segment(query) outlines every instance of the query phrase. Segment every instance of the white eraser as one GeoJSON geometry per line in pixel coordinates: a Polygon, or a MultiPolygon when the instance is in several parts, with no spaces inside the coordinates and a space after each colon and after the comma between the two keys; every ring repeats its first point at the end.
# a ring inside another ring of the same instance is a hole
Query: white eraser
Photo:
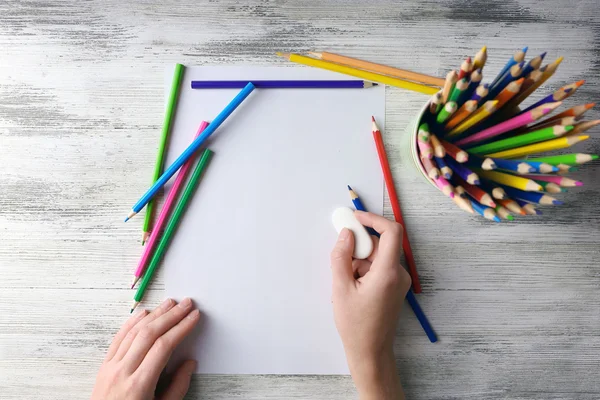
{"type": "Polygon", "coordinates": [[[353,210],[347,207],[339,207],[333,213],[332,218],[332,222],[338,234],[345,228],[349,229],[354,234],[354,252],[353,257],[357,259],[366,259],[373,252],[373,243],[369,234],[365,228],[356,218],[353,210]]]}

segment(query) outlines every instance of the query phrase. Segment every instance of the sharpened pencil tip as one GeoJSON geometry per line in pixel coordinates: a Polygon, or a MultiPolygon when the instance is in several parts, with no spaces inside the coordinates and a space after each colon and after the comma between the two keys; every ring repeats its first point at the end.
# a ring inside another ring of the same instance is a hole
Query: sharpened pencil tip
{"type": "Polygon", "coordinates": [[[351,191],[352,191],[352,187],[351,189],[350,185],[347,185],[348,190],[351,191]]]}
{"type": "Polygon", "coordinates": [[[542,211],[535,209],[536,214],[538,215],[542,215],[543,214],[542,211]]]}
{"type": "Polygon", "coordinates": [[[551,202],[555,205],[562,205],[565,203],[563,202],[558,200],[554,200],[551,202]]]}
{"type": "Polygon", "coordinates": [[[575,184],[575,186],[583,186],[583,182],[579,181],[576,181],[575,184]]]}
{"type": "Polygon", "coordinates": [[[525,53],[528,51],[528,46],[526,46],[521,50],[525,53]]]}
{"type": "Polygon", "coordinates": [[[543,52],[539,57],[543,60],[545,57],[547,53],[548,52],[543,52]]]}
{"type": "Polygon", "coordinates": [[[512,215],[508,215],[506,216],[507,220],[512,221],[514,221],[514,217],[512,215]]]}
{"type": "Polygon", "coordinates": [[[130,314],[132,314],[134,310],[132,307],[130,310],[130,314]]]}
{"type": "Polygon", "coordinates": [[[372,118],[372,122],[375,123],[375,119],[373,115],[372,118]]]}
{"type": "Polygon", "coordinates": [[[125,222],[126,222],[131,218],[127,217],[126,217],[124,221],[125,222]]]}
{"type": "Polygon", "coordinates": [[[493,220],[496,222],[501,222],[501,220],[498,216],[494,216],[493,220]]]}

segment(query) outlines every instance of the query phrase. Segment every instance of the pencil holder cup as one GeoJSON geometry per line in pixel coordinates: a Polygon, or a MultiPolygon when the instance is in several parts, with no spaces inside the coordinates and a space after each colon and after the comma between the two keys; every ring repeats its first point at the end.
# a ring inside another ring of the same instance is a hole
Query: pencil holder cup
{"type": "Polygon", "coordinates": [[[421,123],[421,121],[429,106],[429,102],[427,102],[420,110],[417,116],[409,123],[405,137],[408,142],[403,147],[404,149],[409,151],[408,157],[411,163],[416,169],[419,176],[439,191],[442,192],[429,177],[426,172],[420,160],[418,149],[417,141],[418,129],[421,123]]]}

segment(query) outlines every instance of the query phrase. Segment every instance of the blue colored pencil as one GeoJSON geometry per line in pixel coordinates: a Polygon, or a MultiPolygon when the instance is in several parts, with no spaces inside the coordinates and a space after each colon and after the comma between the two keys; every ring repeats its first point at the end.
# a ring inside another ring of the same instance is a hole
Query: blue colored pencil
{"type": "Polygon", "coordinates": [[[490,85],[486,83],[486,84],[481,85],[481,84],[477,87],[473,94],[471,95],[470,100],[476,100],[479,102],[488,95],[489,91],[489,87],[490,85]]]}
{"type": "Polygon", "coordinates": [[[505,65],[501,70],[493,81],[491,85],[493,85],[513,66],[524,60],[525,55],[528,49],[527,45],[526,47],[525,47],[521,50],[517,51],[505,65]]]}
{"type": "Polygon", "coordinates": [[[514,160],[498,158],[492,158],[497,167],[505,170],[517,172],[519,174],[524,174],[536,172],[536,168],[531,166],[528,162],[518,160],[514,160]]]}
{"type": "Polygon", "coordinates": [[[508,84],[517,79],[521,76],[524,62],[519,63],[514,65],[494,84],[490,87],[487,99],[494,99],[508,84]]]}
{"type": "Polygon", "coordinates": [[[452,170],[446,163],[444,159],[445,158],[435,157],[434,155],[434,159],[437,165],[445,179],[450,179],[452,176],[452,170]]]}
{"type": "Polygon", "coordinates": [[[527,202],[539,204],[544,205],[560,205],[564,203],[542,192],[534,192],[524,191],[507,186],[498,184],[500,186],[504,189],[508,196],[514,199],[518,199],[523,200],[527,202]]]}
{"type": "Polygon", "coordinates": [[[472,207],[477,213],[481,215],[485,218],[496,222],[501,222],[501,220],[497,215],[494,209],[491,208],[480,203],[473,198],[471,197],[470,199],[472,207]]]}
{"type": "Polygon", "coordinates": [[[538,56],[535,57],[529,60],[526,65],[525,65],[521,74],[521,76],[526,77],[534,70],[539,69],[542,62],[546,54],[546,51],[538,56]]]}
{"type": "MultiPolygon", "coordinates": [[[[356,209],[357,210],[361,211],[365,211],[366,209],[363,204],[361,200],[354,190],[348,185],[347,186],[351,199],[356,209]]],[[[368,227],[366,228],[370,235],[373,235],[379,237],[379,233],[372,228],[368,227]]]]}
{"type": "Polygon", "coordinates": [[[455,161],[452,157],[446,156],[445,160],[448,166],[459,176],[468,183],[472,185],[479,185],[480,181],[478,175],[472,171],[462,164],[455,161]]]}
{"type": "MultiPolygon", "coordinates": [[[[253,80],[252,83],[256,88],[288,88],[325,88],[329,89],[338,88],[369,88],[378,84],[362,80],[253,80]]],[[[249,81],[232,80],[230,81],[191,81],[191,89],[223,89],[242,88],[246,86],[249,81]]]]}
{"type": "MultiPolygon", "coordinates": [[[[435,343],[438,339],[425,314],[422,310],[414,294],[410,288],[406,295],[406,298],[410,306],[425,332],[431,343],[435,343]]],[[[362,203],[354,191],[353,191],[349,185],[348,187],[351,197],[356,196],[356,197],[352,199],[354,205],[357,210],[367,212],[367,210],[362,203]],[[358,202],[354,201],[358,198],[358,202]]],[[[379,233],[373,230],[375,236],[380,237],[379,233]]]]}
{"type": "Polygon", "coordinates": [[[177,171],[203,144],[212,134],[247,97],[254,89],[253,83],[248,83],[212,122],[208,126],[186,149],[165,171],[147,191],[133,207],[132,210],[125,220],[127,221],[141,210],[156,194],[177,171]]]}
{"type": "MultiPolygon", "coordinates": [[[[544,162],[540,162],[527,160],[521,160],[523,162],[525,162],[535,169],[534,173],[547,173],[558,172],[560,169],[557,167],[544,162]]],[[[511,160],[514,161],[519,161],[519,160],[511,160]]]]}
{"type": "Polygon", "coordinates": [[[567,89],[560,88],[555,92],[545,97],[517,114],[520,115],[533,109],[541,105],[558,101],[560,101],[566,96],[562,96],[562,93],[567,94],[573,90],[573,88],[565,88],[567,89]]]}

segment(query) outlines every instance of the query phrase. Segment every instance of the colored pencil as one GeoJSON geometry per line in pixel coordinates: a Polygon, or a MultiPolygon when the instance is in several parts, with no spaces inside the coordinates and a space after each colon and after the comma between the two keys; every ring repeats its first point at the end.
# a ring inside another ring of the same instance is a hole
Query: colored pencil
{"type": "Polygon", "coordinates": [[[497,152],[490,154],[485,154],[489,157],[496,158],[519,158],[533,154],[556,150],[570,147],[575,144],[585,140],[589,139],[589,136],[584,135],[582,136],[564,137],[525,146],[503,151],[497,152]]]}
{"type": "Polygon", "coordinates": [[[526,76],[524,81],[522,85],[521,86],[519,94],[512,99],[511,102],[515,99],[518,98],[520,93],[522,93],[527,90],[541,79],[543,75],[544,71],[540,69],[538,69],[533,71],[526,76]]]}
{"type": "Polygon", "coordinates": [[[487,84],[480,84],[472,95],[470,99],[471,100],[476,100],[479,102],[488,95],[489,91],[489,84],[485,83],[487,84]]]}
{"type": "Polygon", "coordinates": [[[287,58],[291,62],[332,71],[356,77],[370,81],[406,89],[421,93],[432,95],[437,92],[439,88],[424,85],[379,74],[358,69],[342,65],[296,54],[291,54],[277,53],[277,55],[287,58]]]}
{"type": "Polygon", "coordinates": [[[586,81],[579,81],[575,83],[575,87],[566,87],[570,85],[568,85],[560,88],[551,94],[547,96],[530,106],[525,109],[520,113],[524,113],[533,109],[541,105],[553,102],[561,101],[569,97],[575,93],[576,89],[582,85],[586,81]]]}
{"type": "MultiPolygon", "coordinates": [[[[367,212],[366,208],[362,202],[360,198],[352,188],[348,185],[347,186],[351,200],[356,209],[356,210],[361,211],[367,212]]],[[[380,234],[372,228],[370,227],[366,227],[366,228],[370,235],[373,235],[380,238],[380,234]]]]}
{"type": "Polygon", "coordinates": [[[534,179],[536,183],[540,184],[541,188],[542,186],[542,191],[549,193],[555,194],[557,193],[566,192],[566,189],[561,188],[560,186],[554,183],[536,180],[534,179]]]}
{"type": "Polygon", "coordinates": [[[482,121],[487,118],[496,111],[496,106],[499,101],[493,100],[488,101],[476,111],[468,117],[457,126],[450,131],[446,136],[455,136],[459,134],[476,125],[482,121]]]}
{"type": "Polygon", "coordinates": [[[458,185],[455,189],[455,194],[453,198],[452,199],[457,206],[463,210],[471,214],[475,214],[471,203],[463,188],[459,186],[458,185]]]}
{"type": "Polygon", "coordinates": [[[534,158],[529,159],[526,161],[533,161],[545,163],[555,166],[559,164],[564,164],[568,165],[573,166],[586,163],[597,159],[600,157],[594,154],[572,153],[574,154],[568,154],[553,156],[534,158]]]}
{"type": "MultiPolygon", "coordinates": [[[[165,112],[163,123],[152,180],[152,183],[156,182],[162,173],[165,155],[168,139],[171,129],[176,111],[181,85],[183,75],[185,71],[185,66],[181,64],[176,64],[173,75],[167,106],[165,112]]],[[[154,202],[150,200],[147,206],[143,225],[142,244],[145,244],[150,235],[153,215],[153,208],[154,202]]]]}
{"type": "Polygon", "coordinates": [[[484,66],[486,62],[487,58],[487,47],[483,46],[481,50],[475,55],[473,63],[473,70],[482,69],[484,66]]]}
{"type": "Polygon", "coordinates": [[[138,289],[134,297],[134,303],[131,309],[131,313],[141,301],[145,293],[149,283],[153,276],[174,234],[189,201],[192,196],[199,181],[213,153],[210,149],[205,149],[200,157],[200,159],[196,165],[188,182],[177,204],[161,238],[156,248],[156,250],[149,264],[138,289]]]}
{"type": "Polygon", "coordinates": [[[533,58],[524,66],[521,77],[522,76],[526,76],[528,75],[535,70],[539,69],[542,63],[544,58],[545,58],[546,52],[545,52],[541,54],[540,55],[533,58]]]}
{"type": "Polygon", "coordinates": [[[541,190],[541,186],[530,179],[528,179],[518,176],[496,171],[491,171],[477,170],[477,172],[483,177],[503,185],[526,191],[537,191],[541,190]]]}
{"type": "Polygon", "coordinates": [[[480,84],[483,77],[482,70],[480,69],[475,69],[471,74],[469,83],[467,88],[461,95],[458,101],[459,107],[463,105],[465,101],[470,99],[473,95],[480,84]]]}
{"type": "Polygon", "coordinates": [[[450,179],[452,176],[452,169],[448,166],[443,158],[435,157],[434,155],[434,159],[441,173],[444,177],[446,179],[450,179]]]}
{"type": "Polygon", "coordinates": [[[432,134],[430,136],[430,141],[433,148],[435,157],[443,158],[445,156],[446,152],[445,148],[443,146],[439,140],[436,135],[432,134]]]}
{"type": "Polygon", "coordinates": [[[492,84],[493,85],[502,77],[503,77],[506,72],[512,67],[516,64],[517,64],[523,61],[525,57],[528,47],[524,47],[522,50],[518,50],[505,65],[501,70],[493,81],[492,84]]]}
{"type": "Polygon", "coordinates": [[[442,191],[442,193],[451,198],[455,197],[454,196],[454,188],[444,177],[440,176],[439,178],[434,180],[434,182],[438,188],[442,191]]]}
{"type": "Polygon", "coordinates": [[[204,143],[227,118],[248,96],[255,88],[250,82],[246,87],[239,92],[236,96],[225,108],[195,140],[186,149],[166,170],[133,207],[131,212],[125,220],[126,221],[133,217],[137,213],[149,202],[164,185],[179,169],[204,143]]]}
{"type": "Polygon", "coordinates": [[[560,119],[550,120],[544,120],[537,123],[529,126],[525,130],[523,127],[523,133],[532,132],[544,128],[555,126],[562,126],[575,125],[578,118],[570,116],[571,117],[564,117],[560,119]]]}
{"type": "Polygon", "coordinates": [[[422,123],[419,128],[417,138],[417,143],[421,157],[424,157],[430,159],[433,157],[433,149],[431,145],[429,129],[427,123],[422,123]]]}
{"type": "Polygon", "coordinates": [[[421,156],[420,159],[423,166],[429,177],[434,180],[440,177],[440,171],[433,162],[432,159],[425,157],[421,156]]]}
{"type": "Polygon", "coordinates": [[[453,89],[449,97],[448,102],[454,102],[458,104],[458,102],[464,92],[468,89],[469,85],[469,81],[467,78],[463,78],[458,80],[453,89]]]}
{"type": "Polygon", "coordinates": [[[474,172],[468,168],[463,164],[458,163],[451,157],[446,157],[445,160],[447,164],[453,171],[457,175],[463,179],[467,182],[472,185],[477,185],[480,183],[478,174],[474,172]]]}
{"type": "Polygon", "coordinates": [[[493,199],[501,200],[507,198],[506,193],[502,187],[498,186],[495,182],[483,179],[480,179],[480,182],[478,186],[479,186],[484,190],[491,194],[493,199]]]}
{"type": "Polygon", "coordinates": [[[418,82],[428,85],[440,87],[444,86],[444,79],[424,74],[383,65],[327,52],[307,52],[312,56],[322,60],[344,65],[351,67],[374,72],[380,74],[411,81],[418,82]]]}
{"type": "Polygon", "coordinates": [[[563,164],[558,164],[557,166],[558,170],[556,173],[559,175],[564,175],[570,172],[574,172],[577,171],[578,168],[563,164]]]}
{"type": "Polygon", "coordinates": [[[447,102],[451,92],[457,80],[458,75],[455,70],[451,70],[446,76],[445,81],[442,91],[442,104],[445,104],[447,102]]]}
{"type": "Polygon", "coordinates": [[[488,98],[495,98],[507,85],[513,81],[518,79],[521,75],[522,70],[525,62],[521,62],[511,67],[502,77],[499,81],[494,84],[492,84],[489,90],[488,98]]]}
{"type": "MultiPolygon", "coordinates": [[[[307,89],[316,88],[337,89],[370,88],[378,84],[362,80],[252,80],[253,85],[257,88],[266,89],[279,89],[283,88],[288,89],[307,89]]],[[[244,87],[250,81],[247,80],[243,81],[191,81],[191,89],[231,89],[235,88],[240,89],[244,87]]]]}
{"type": "Polygon", "coordinates": [[[457,79],[459,80],[466,78],[467,78],[467,82],[473,67],[473,65],[471,57],[467,57],[463,62],[460,67],[457,79]]]}
{"type": "Polygon", "coordinates": [[[549,103],[538,107],[530,111],[517,116],[483,130],[460,140],[456,142],[457,146],[464,146],[490,139],[501,134],[520,128],[537,120],[550,113],[562,104],[560,101],[555,103],[549,103]]]}
{"type": "Polygon", "coordinates": [[[429,110],[431,114],[432,114],[436,115],[441,107],[442,94],[440,90],[439,92],[435,93],[430,100],[429,110]]]}
{"type": "Polygon", "coordinates": [[[421,287],[414,258],[411,247],[407,230],[403,218],[400,203],[394,185],[393,177],[391,171],[385,149],[381,133],[373,116],[372,119],[372,132],[376,147],[384,179],[394,216],[396,221],[404,227],[403,242],[403,249],[408,267],[409,274],[411,275],[413,289],[415,293],[421,293],[421,287]]]}
{"type": "MultiPolygon", "coordinates": [[[[432,343],[437,342],[437,337],[430,324],[428,320],[417,301],[411,288],[406,294],[406,298],[408,301],[410,306],[421,325],[426,334],[432,343]]],[[[368,212],[366,208],[362,202],[359,197],[353,190],[349,185],[348,188],[351,198],[356,210],[368,212]]],[[[366,227],[370,234],[375,236],[379,238],[380,234],[372,228],[366,227]]]]}
{"type": "MultiPolygon", "coordinates": [[[[158,218],[145,247],[134,274],[134,281],[130,288],[133,288],[137,282],[143,275],[146,266],[151,257],[158,240],[161,231],[164,227],[173,205],[174,205],[181,188],[185,182],[187,174],[193,163],[190,158],[181,168],[167,196],[158,218]]],[[[208,122],[203,121],[200,125],[194,137],[194,140],[208,126],[208,122]]]]}
{"type": "Polygon", "coordinates": [[[511,199],[505,198],[507,199],[498,200],[498,203],[509,210],[510,211],[514,213],[522,215],[526,215],[526,212],[521,208],[517,202],[511,199]]]}
{"type": "Polygon", "coordinates": [[[533,173],[549,173],[558,172],[559,168],[550,164],[542,162],[534,161],[531,159],[529,159],[524,162],[529,165],[534,169],[533,173]]]}
{"type": "Polygon", "coordinates": [[[473,154],[487,154],[515,148],[561,137],[574,128],[572,125],[566,126],[555,125],[528,133],[488,143],[470,148],[468,151],[473,154]]]}
{"type": "Polygon", "coordinates": [[[555,183],[561,187],[574,187],[583,186],[583,183],[566,177],[557,176],[553,175],[527,175],[526,178],[542,181],[555,183]]]}
{"type": "Polygon", "coordinates": [[[455,112],[457,109],[457,103],[453,101],[448,101],[441,109],[436,118],[437,123],[441,124],[448,120],[455,112]]]}
{"type": "Polygon", "coordinates": [[[523,209],[526,214],[531,215],[542,215],[541,211],[537,210],[533,204],[527,202],[519,199],[515,199],[514,201],[523,209]]]}
{"type": "Polygon", "coordinates": [[[532,167],[528,162],[524,161],[503,159],[494,158],[492,159],[498,168],[501,169],[518,173],[519,174],[525,174],[535,172],[536,168],[532,167]]]}
{"type": "Polygon", "coordinates": [[[442,139],[439,139],[440,142],[445,149],[447,154],[448,155],[455,160],[460,163],[465,163],[470,158],[467,152],[457,147],[457,146],[442,139]]]}
{"type": "Polygon", "coordinates": [[[509,83],[495,98],[498,102],[496,107],[499,109],[505,105],[511,99],[518,93],[525,79],[521,78],[509,83]]]}
{"type": "Polygon", "coordinates": [[[494,209],[499,217],[513,222],[514,218],[510,213],[509,210],[504,207],[501,205],[497,205],[494,209]]]}
{"type": "Polygon", "coordinates": [[[473,154],[469,154],[469,158],[466,163],[467,166],[476,168],[480,168],[486,170],[494,170],[498,168],[496,164],[493,159],[489,158],[483,158],[473,154]]]}
{"type": "Polygon", "coordinates": [[[575,125],[573,130],[567,134],[570,136],[579,134],[586,131],[591,128],[600,124],[600,120],[595,120],[591,121],[586,121],[580,122],[575,125]]]}
{"type": "Polygon", "coordinates": [[[478,202],[474,199],[472,199],[471,204],[474,210],[485,218],[489,220],[497,222],[501,222],[501,220],[497,215],[494,209],[493,209],[482,204],[478,202]]]}
{"type": "Polygon", "coordinates": [[[560,205],[564,203],[556,199],[541,192],[533,192],[520,190],[509,186],[504,186],[507,195],[514,199],[518,199],[529,202],[544,205],[560,205]]]}
{"type": "Polygon", "coordinates": [[[459,176],[454,176],[453,180],[456,182],[457,186],[461,186],[468,194],[480,203],[489,207],[496,207],[496,203],[492,200],[492,196],[485,191],[479,187],[471,184],[467,182],[459,176]]]}
{"type": "Polygon", "coordinates": [[[468,100],[456,111],[445,125],[445,129],[452,129],[474,112],[478,109],[478,104],[477,100],[468,100]]]}
{"type": "Polygon", "coordinates": [[[594,107],[596,103],[589,103],[587,104],[579,105],[571,108],[560,113],[541,122],[547,122],[561,119],[567,117],[574,117],[576,118],[581,117],[590,109],[594,107]]]}
{"type": "Polygon", "coordinates": [[[558,68],[559,64],[563,61],[563,57],[559,57],[558,59],[542,68],[543,72],[542,76],[532,85],[526,89],[522,91],[519,95],[515,97],[514,102],[510,103],[515,107],[523,101],[532,93],[552,76],[558,68]]]}

